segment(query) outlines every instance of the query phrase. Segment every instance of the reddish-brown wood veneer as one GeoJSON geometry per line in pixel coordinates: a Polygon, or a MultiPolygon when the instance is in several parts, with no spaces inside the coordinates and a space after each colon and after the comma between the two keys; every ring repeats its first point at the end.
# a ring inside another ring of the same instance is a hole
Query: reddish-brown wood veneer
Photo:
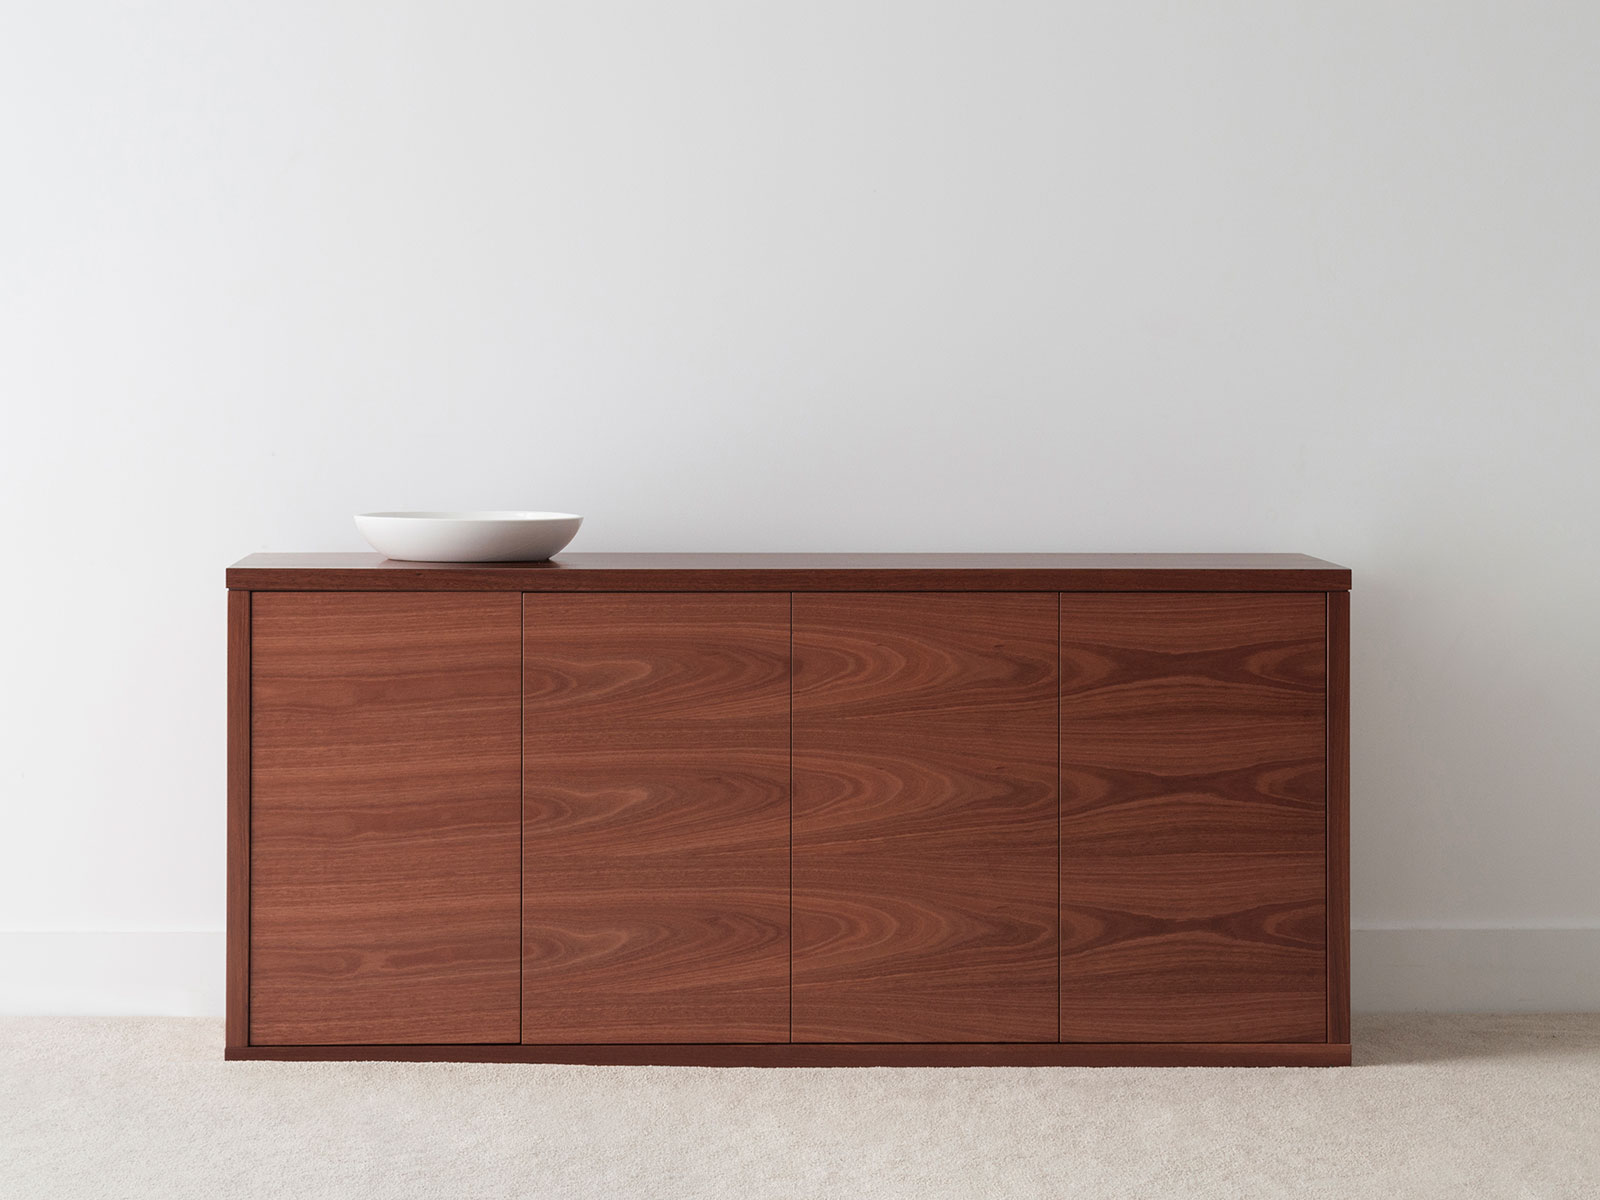
{"type": "Polygon", "coordinates": [[[1062,958],[1061,1039],[1076,1042],[1245,1042],[1326,1040],[1325,600],[1321,594],[1298,595],[1073,595],[1061,599],[1062,958]]]}
{"type": "Polygon", "coordinates": [[[251,616],[251,721],[249,1027],[252,1044],[511,1042],[519,1040],[520,606],[515,595],[303,594],[257,594],[251,616]]]}
{"type": "Polygon", "coordinates": [[[1056,595],[1055,594],[796,595],[794,599],[794,1040],[798,1042],[1034,1042],[1055,1040],[1057,1019],[1056,595]]]}
{"type": "Polygon", "coordinates": [[[761,1065],[1336,1064],[1349,1062],[1349,571],[1299,555],[572,555],[550,564],[397,564],[366,555],[253,556],[228,571],[228,1057],[761,1065]]]}
{"type": "Polygon", "coordinates": [[[523,1040],[530,1042],[783,1042],[789,1037],[789,603],[787,595],[708,594],[528,595],[524,603],[524,953],[523,1040]]]}

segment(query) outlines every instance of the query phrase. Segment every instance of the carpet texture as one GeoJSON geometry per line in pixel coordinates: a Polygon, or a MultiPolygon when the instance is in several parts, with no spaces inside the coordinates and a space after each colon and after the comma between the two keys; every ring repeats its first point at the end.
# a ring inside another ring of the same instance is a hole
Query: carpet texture
{"type": "Polygon", "coordinates": [[[1403,1016],[1358,1018],[1353,1069],[738,1069],[406,1064],[223,1063],[220,1020],[0,1018],[0,1197],[200,1198],[733,1197],[1195,1197],[1600,1197],[1600,1016],[1403,1016]]]}

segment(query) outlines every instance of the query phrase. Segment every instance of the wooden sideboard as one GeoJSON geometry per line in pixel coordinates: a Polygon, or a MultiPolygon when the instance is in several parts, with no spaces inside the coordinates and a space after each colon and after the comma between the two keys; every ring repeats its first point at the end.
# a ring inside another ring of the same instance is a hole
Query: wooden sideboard
{"type": "Polygon", "coordinates": [[[1300,555],[568,555],[548,564],[417,564],[353,554],[253,555],[229,569],[227,1056],[752,1065],[1346,1064],[1350,1061],[1348,933],[1348,569],[1300,555]]]}

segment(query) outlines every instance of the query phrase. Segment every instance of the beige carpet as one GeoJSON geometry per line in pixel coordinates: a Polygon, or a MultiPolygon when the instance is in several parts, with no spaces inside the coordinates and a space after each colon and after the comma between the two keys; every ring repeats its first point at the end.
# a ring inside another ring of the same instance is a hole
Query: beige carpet
{"type": "Polygon", "coordinates": [[[223,1063],[219,1020],[14,1018],[0,1020],[0,1198],[18,1200],[58,1197],[300,1197],[1230,1197],[1600,1197],[1600,1016],[1403,1016],[1357,1020],[1357,1066],[1349,1069],[892,1069],[780,1070],[456,1065],[223,1063]]]}

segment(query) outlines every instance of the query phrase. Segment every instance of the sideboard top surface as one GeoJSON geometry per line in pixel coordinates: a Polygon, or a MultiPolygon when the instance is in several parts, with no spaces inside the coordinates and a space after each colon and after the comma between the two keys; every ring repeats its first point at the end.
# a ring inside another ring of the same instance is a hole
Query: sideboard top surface
{"type": "Polygon", "coordinates": [[[227,568],[229,589],[268,591],[519,591],[532,592],[727,591],[1344,591],[1351,587],[1350,569],[1302,554],[985,554],[912,554],[576,553],[543,563],[422,563],[391,560],[375,553],[257,553],[227,568]]]}

